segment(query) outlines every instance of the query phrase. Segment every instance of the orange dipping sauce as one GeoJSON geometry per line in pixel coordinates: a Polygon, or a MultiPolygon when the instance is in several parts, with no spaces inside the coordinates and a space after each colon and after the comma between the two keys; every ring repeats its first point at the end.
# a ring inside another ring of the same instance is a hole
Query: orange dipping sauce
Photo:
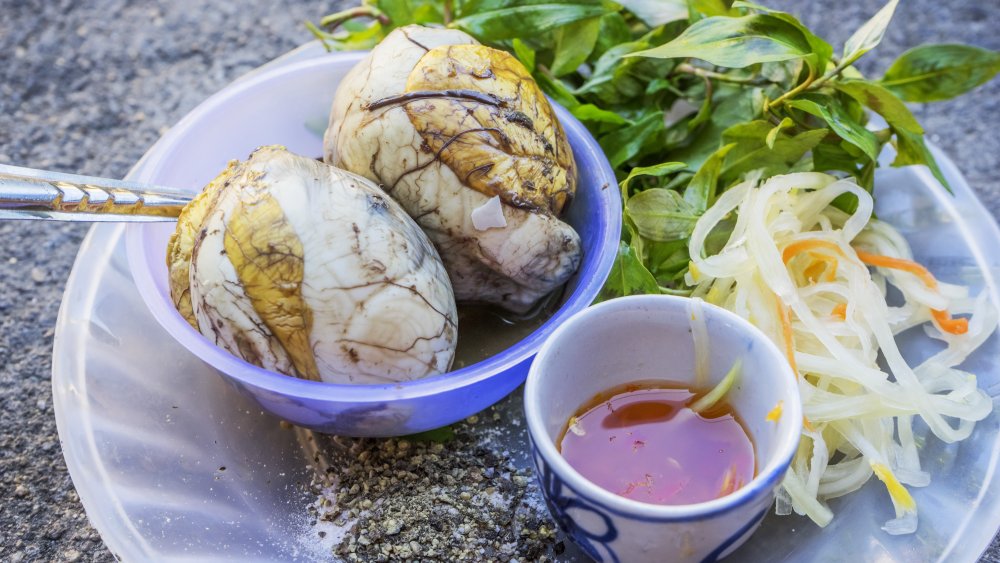
{"type": "Polygon", "coordinates": [[[632,500],[663,505],[693,504],[715,499],[735,491],[753,479],[756,471],[754,447],[747,433],[730,406],[722,401],[700,415],[688,408],[701,394],[671,382],[657,381],[641,381],[615,387],[596,396],[577,411],[567,424],[556,446],[569,464],[586,478],[602,488],[632,500]]]}

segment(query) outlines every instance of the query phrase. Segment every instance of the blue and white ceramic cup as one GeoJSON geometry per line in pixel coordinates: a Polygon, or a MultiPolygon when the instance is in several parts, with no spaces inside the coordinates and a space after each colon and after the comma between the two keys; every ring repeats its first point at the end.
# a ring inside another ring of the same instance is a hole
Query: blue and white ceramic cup
{"type": "Polygon", "coordinates": [[[751,482],[729,495],[703,503],[684,505],[655,505],[624,498],[591,483],[568,464],[558,451],[556,441],[571,415],[597,394],[617,385],[638,380],[659,379],[683,383],[694,383],[694,349],[691,327],[694,302],[685,298],[661,295],[620,298],[581,311],[557,329],[543,345],[530,369],[525,390],[525,409],[538,478],[551,513],[564,532],[594,560],[613,562],[669,561],[713,561],[728,555],[749,538],[770,510],[778,487],[797,447],[803,420],[796,379],[784,355],[764,334],[743,319],[719,307],[700,304],[709,339],[710,385],[718,383],[737,359],[742,359],[742,374],[726,398],[743,421],[755,447],[757,474],[751,482]],[[774,421],[767,417],[780,403],[780,416],[774,421]]]}

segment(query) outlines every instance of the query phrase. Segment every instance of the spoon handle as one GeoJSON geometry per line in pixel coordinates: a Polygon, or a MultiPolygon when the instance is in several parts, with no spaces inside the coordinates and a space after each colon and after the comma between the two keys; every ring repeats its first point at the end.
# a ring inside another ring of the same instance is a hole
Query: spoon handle
{"type": "Polygon", "coordinates": [[[0,164],[0,219],[23,219],[95,222],[117,221],[132,222],[173,221],[195,194],[178,190],[117,180],[68,174],[12,166],[0,164]]]}

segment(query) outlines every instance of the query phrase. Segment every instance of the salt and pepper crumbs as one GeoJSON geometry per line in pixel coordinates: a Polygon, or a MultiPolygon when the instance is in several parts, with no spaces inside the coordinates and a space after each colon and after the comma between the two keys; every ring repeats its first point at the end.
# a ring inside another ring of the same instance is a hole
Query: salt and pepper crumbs
{"type": "Polygon", "coordinates": [[[527,439],[516,398],[511,398],[452,427],[454,436],[443,442],[409,438],[367,439],[325,437],[316,459],[318,470],[310,487],[318,499],[310,508],[319,538],[334,533],[333,556],[348,561],[550,561],[566,547],[547,511],[526,459],[514,459],[508,446],[527,439]]]}

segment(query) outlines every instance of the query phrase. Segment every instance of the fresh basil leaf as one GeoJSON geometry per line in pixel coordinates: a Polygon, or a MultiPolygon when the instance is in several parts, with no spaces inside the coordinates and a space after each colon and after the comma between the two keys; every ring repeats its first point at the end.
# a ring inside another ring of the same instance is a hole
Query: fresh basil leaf
{"type": "Polygon", "coordinates": [[[521,63],[525,66],[528,71],[533,73],[535,71],[536,57],[536,52],[518,38],[512,40],[512,47],[515,55],[521,63]]]}
{"type": "Polygon", "coordinates": [[[578,119],[585,122],[606,123],[618,125],[623,125],[629,123],[625,118],[615,112],[602,109],[592,104],[581,104],[571,110],[571,113],[578,119]]]}
{"type": "Polygon", "coordinates": [[[628,193],[628,187],[632,180],[641,176],[648,176],[661,177],[684,169],[688,166],[681,162],[667,162],[656,165],[632,168],[627,177],[621,183],[621,188],[624,193],[628,193]]]}
{"type": "Polygon", "coordinates": [[[858,172],[859,157],[852,154],[843,146],[847,141],[825,141],[815,146],[812,150],[813,164],[814,170],[819,172],[844,171],[856,176],[858,172]]]}
{"type": "Polygon", "coordinates": [[[687,123],[687,130],[692,130],[706,122],[710,119],[712,110],[712,101],[711,90],[710,88],[706,88],[704,99],[697,113],[687,123]]]}
{"type": "Polygon", "coordinates": [[[699,169],[710,155],[719,149],[723,132],[734,125],[752,120],[761,113],[765,95],[763,89],[721,85],[714,95],[716,103],[709,121],[695,133],[687,144],[674,148],[671,152],[671,158],[685,162],[693,170],[699,169]]]}
{"type": "Polygon", "coordinates": [[[661,285],[674,281],[687,270],[690,259],[687,250],[687,240],[665,241],[644,241],[645,261],[649,266],[651,273],[661,285]]]}
{"type": "Polygon", "coordinates": [[[571,111],[581,104],[572,91],[559,79],[548,75],[544,73],[536,73],[535,76],[536,81],[545,94],[551,97],[558,103],[571,111]]]}
{"type": "Polygon", "coordinates": [[[652,28],[674,21],[688,19],[688,9],[686,0],[615,0],[641,20],[648,26],[652,28]]]}
{"type": "Polygon", "coordinates": [[[785,89],[790,89],[792,85],[797,84],[805,66],[803,59],[795,59],[793,60],[766,63],[759,65],[759,76],[763,79],[778,85],[785,85],[785,89]]]}
{"type": "Polygon", "coordinates": [[[600,18],[593,18],[585,20],[581,20],[559,28],[555,31],[556,43],[555,56],[551,68],[552,73],[557,76],[562,76],[576,71],[578,67],[586,61],[596,44],[600,25],[600,18]]]}
{"type": "Polygon", "coordinates": [[[494,41],[519,37],[530,37],[582,20],[598,17],[616,10],[618,5],[605,0],[470,0],[459,4],[459,17],[452,22],[453,26],[469,33],[482,41],[494,41]]]}
{"type": "Polygon", "coordinates": [[[378,9],[387,17],[392,28],[413,24],[442,23],[443,19],[442,3],[437,0],[378,0],[377,5],[378,9]]]}
{"type": "Polygon", "coordinates": [[[947,100],[969,91],[989,81],[1000,71],[1000,52],[960,44],[941,44],[937,45],[923,45],[906,51],[891,65],[880,83],[906,102],[927,102],[947,100]]]}
{"type": "Polygon", "coordinates": [[[856,121],[844,110],[843,106],[828,96],[822,95],[811,95],[807,98],[805,97],[790,100],[786,102],[788,106],[805,112],[824,120],[834,132],[846,141],[856,146],[873,160],[877,160],[881,146],[874,134],[856,121]]]}
{"type": "Polygon", "coordinates": [[[725,157],[733,148],[736,144],[729,144],[720,148],[708,158],[691,179],[683,194],[683,199],[691,205],[699,214],[705,211],[714,199],[720,173],[725,157]]]}
{"type": "Polygon", "coordinates": [[[677,61],[636,58],[624,58],[630,53],[649,48],[652,33],[637,41],[620,44],[613,47],[600,56],[594,64],[591,74],[581,86],[575,90],[577,95],[587,95],[597,97],[604,104],[624,104],[641,98],[646,95],[648,86],[657,79],[669,75],[677,61]]]}
{"type": "Polygon", "coordinates": [[[792,137],[780,132],[775,140],[773,148],[769,148],[766,143],[766,138],[772,127],[768,121],[758,120],[752,122],[737,124],[723,132],[723,142],[736,144],[727,155],[720,177],[724,180],[734,180],[747,172],[760,169],[767,176],[785,173],[814,147],[830,132],[826,129],[816,129],[804,132],[792,137]]]}
{"type": "Polygon", "coordinates": [[[613,167],[617,167],[642,153],[649,145],[655,145],[657,140],[661,140],[665,129],[662,110],[649,113],[643,118],[632,125],[617,130],[601,138],[599,142],[613,167]]]}
{"type": "Polygon", "coordinates": [[[629,53],[647,48],[649,43],[638,41],[617,45],[605,52],[595,63],[591,75],[575,92],[578,95],[592,94],[600,98],[607,103],[617,103],[640,94],[645,91],[645,85],[627,76],[629,68],[636,63],[636,59],[622,60],[629,53]]]}
{"type": "Polygon", "coordinates": [[[851,36],[845,43],[841,66],[846,66],[853,63],[866,53],[878,45],[881,41],[898,4],[898,0],[891,0],[851,36]]]}
{"type": "MultiPolygon", "coordinates": [[[[877,166],[876,161],[866,160],[859,170],[851,171],[860,186],[870,193],[872,192],[874,181],[874,173],[877,166]]],[[[859,202],[858,197],[852,193],[843,193],[835,198],[831,203],[832,206],[845,212],[845,213],[852,214],[857,210],[859,202]]],[[[815,158],[815,148],[813,157],[815,158]]]]}
{"type": "Polygon", "coordinates": [[[938,181],[950,192],[950,186],[925,143],[923,135],[911,133],[904,130],[894,129],[896,140],[897,158],[891,163],[895,168],[910,165],[926,165],[938,181]]]}
{"type": "Polygon", "coordinates": [[[688,4],[691,9],[698,13],[708,17],[717,16],[726,16],[737,17],[741,15],[738,10],[727,5],[731,3],[723,0],[689,0],[688,4]]]}
{"type": "Polygon", "coordinates": [[[682,198],[676,191],[660,188],[652,188],[631,196],[626,203],[626,210],[641,237],[656,241],[664,241],[681,240],[689,236],[700,214],[697,210],[682,198]]]}
{"type": "Polygon", "coordinates": [[[741,68],[754,64],[800,58],[812,52],[809,43],[799,30],[784,20],[768,14],[756,14],[737,18],[725,17],[712,17],[701,20],[688,27],[679,37],[663,45],[628,55],[639,57],[662,58],[699,58],[720,67],[741,68]]]}
{"type": "Polygon", "coordinates": [[[765,143],[769,149],[773,149],[778,135],[781,131],[794,125],[793,119],[786,117],[781,120],[781,122],[771,129],[765,138],[765,143]]]}
{"type": "Polygon", "coordinates": [[[632,32],[628,24],[622,14],[617,12],[607,14],[600,18],[600,28],[597,41],[591,56],[591,60],[596,60],[612,47],[624,43],[631,42],[633,38],[632,32]]]}
{"type": "Polygon", "coordinates": [[[833,55],[833,47],[826,41],[816,35],[807,27],[791,14],[775,10],[748,1],[738,1],[733,4],[734,8],[750,8],[762,13],[769,14],[784,21],[794,27],[800,32],[809,44],[811,51],[806,57],[814,70],[822,73],[833,55]]]}
{"type": "Polygon", "coordinates": [[[923,134],[923,129],[903,102],[890,91],[877,83],[864,80],[849,80],[847,81],[834,81],[830,84],[838,90],[850,96],[884,118],[889,125],[916,134],[923,134]]]}
{"type": "Polygon", "coordinates": [[[645,266],[640,258],[626,242],[620,241],[618,251],[610,273],[598,297],[598,302],[614,298],[636,294],[655,294],[660,293],[658,282],[645,266]]]}

